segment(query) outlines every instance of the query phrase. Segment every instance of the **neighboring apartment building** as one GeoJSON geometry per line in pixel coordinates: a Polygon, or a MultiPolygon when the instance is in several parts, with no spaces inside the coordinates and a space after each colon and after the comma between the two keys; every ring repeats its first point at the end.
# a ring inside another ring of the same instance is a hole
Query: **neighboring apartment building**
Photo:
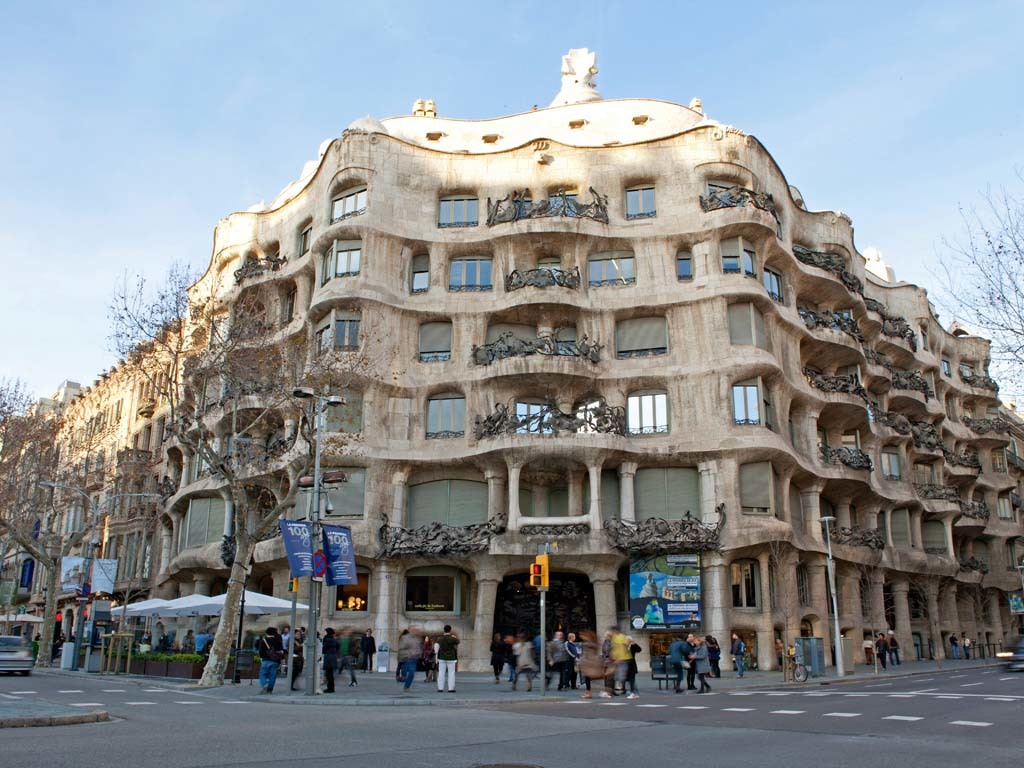
{"type": "MultiPolygon", "coordinates": [[[[454,625],[469,668],[485,668],[491,633],[537,628],[533,597],[523,583],[539,544],[557,542],[548,628],[628,626],[630,559],[666,554],[700,553],[701,630],[720,639],[740,632],[761,668],[775,667],[774,638],[831,635],[822,516],[832,516],[840,624],[859,661],[865,636],[891,627],[909,654],[956,633],[999,644],[1011,627],[1005,593],[1021,586],[1008,560],[1022,532],[1019,493],[1004,460],[1010,424],[1001,414],[986,340],[941,328],[923,289],[878,277],[855,248],[850,218],[833,211],[811,212],[757,139],[707,117],[697,99],[689,107],[645,99],[600,100],[589,75],[569,76],[551,108],[476,122],[438,118],[432,102],[417,102],[413,115],[381,121],[358,119],[267,208],[231,215],[217,225],[212,262],[195,290],[217,290],[226,306],[260,312],[267,344],[298,352],[296,381],[304,362],[362,356],[371,363],[352,375],[345,406],[328,417],[324,464],[348,477],[330,490],[331,518],[353,527],[360,583],[324,591],[324,624],[373,627],[379,641],[394,643],[403,627],[454,625]]],[[[224,592],[227,574],[219,549],[232,509],[218,476],[160,433],[160,404],[116,372],[83,394],[72,414],[81,424],[122,403],[103,449],[81,457],[105,482],[89,488],[155,488],[165,477],[168,496],[153,532],[113,513],[105,528],[108,554],[137,553],[128,576],[157,596],[224,592]]],[[[250,441],[260,456],[253,472],[280,477],[302,414],[283,406],[250,441]]],[[[250,588],[283,596],[289,576],[280,537],[258,545],[250,588]]],[[[667,646],[667,633],[633,629],[645,649],[667,646]]],[[[249,409],[270,404],[260,385],[237,395],[249,409]]],[[[574,51],[562,71],[597,71],[574,51]]],[[[209,402],[228,413],[229,394],[209,402]]],[[[220,438],[231,438],[231,419],[224,418],[220,438]]]]}

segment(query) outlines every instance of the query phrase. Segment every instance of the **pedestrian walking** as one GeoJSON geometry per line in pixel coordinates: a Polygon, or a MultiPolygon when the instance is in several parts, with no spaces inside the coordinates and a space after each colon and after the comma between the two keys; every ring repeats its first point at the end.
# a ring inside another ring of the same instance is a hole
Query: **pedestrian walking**
{"type": "Polygon", "coordinates": [[[683,677],[684,673],[689,665],[687,658],[690,652],[688,643],[680,637],[676,637],[669,645],[668,661],[675,676],[674,693],[681,693],[683,677]]]}
{"type": "Polygon", "coordinates": [[[636,678],[638,671],[636,659],[637,654],[642,652],[642,647],[634,641],[632,637],[627,637],[627,646],[630,657],[627,663],[627,671],[626,680],[629,690],[627,695],[627,699],[634,699],[638,698],[638,694],[636,686],[636,678]]]}
{"type": "Polygon", "coordinates": [[[954,659],[960,659],[961,657],[960,646],[959,641],[955,633],[951,633],[949,637],[949,641],[951,648],[951,657],[954,659]]]}
{"type": "Polygon", "coordinates": [[[583,683],[586,689],[581,698],[588,699],[592,698],[592,680],[604,678],[606,665],[601,648],[598,644],[596,634],[588,629],[580,632],[579,648],[580,652],[578,667],[583,677],[583,683]]]}
{"type": "Polygon", "coordinates": [[[515,638],[511,635],[506,635],[503,639],[505,658],[505,662],[508,666],[509,670],[508,682],[515,683],[517,673],[516,666],[516,659],[514,651],[515,638]]]}
{"type": "Polygon", "coordinates": [[[376,643],[372,629],[367,629],[360,640],[360,645],[362,657],[362,670],[368,673],[373,673],[373,658],[377,651],[376,643]]]}
{"type": "Polygon", "coordinates": [[[696,675],[696,666],[693,662],[694,655],[697,645],[695,635],[691,633],[687,635],[686,641],[687,647],[683,649],[686,653],[686,658],[689,663],[686,670],[687,684],[687,690],[698,690],[695,683],[696,675]]]}
{"type": "Polygon", "coordinates": [[[404,683],[404,690],[408,691],[411,687],[414,679],[417,664],[422,654],[422,644],[413,627],[403,631],[398,644],[397,657],[402,673],[401,679],[404,683]]]}
{"type": "Polygon", "coordinates": [[[276,628],[271,626],[267,628],[260,642],[259,653],[261,660],[259,679],[261,687],[260,694],[272,694],[276,681],[280,663],[285,656],[281,640],[276,628]]]}
{"type": "Polygon", "coordinates": [[[744,668],[746,648],[745,644],[735,631],[732,635],[732,640],[730,652],[738,677],[742,678],[744,674],[744,668]]]}
{"type": "Polygon", "coordinates": [[[617,695],[617,689],[625,690],[625,685],[628,672],[628,662],[630,658],[627,637],[614,625],[608,630],[610,644],[609,659],[611,663],[612,673],[606,680],[605,690],[601,694],[602,698],[609,698],[613,695],[617,695]]]}
{"type": "Polygon", "coordinates": [[[548,655],[551,661],[554,672],[558,675],[558,683],[557,690],[560,691],[567,689],[569,685],[567,670],[567,664],[569,657],[566,647],[566,643],[563,632],[557,631],[548,645],[548,655]]]}
{"type": "MultiPolygon", "coordinates": [[[[402,659],[398,657],[396,649],[396,671],[395,678],[397,683],[402,683],[404,680],[404,671],[402,663],[402,659]]],[[[400,633],[399,644],[409,633],[409,629],[405,629],[400,633]]],[[[417,652],[417,659],[419,656],[417,652]]]]}
{"type": "Polygon", "coordinates": [[[973,644],[972,640],[968,635],[963,635],[962,646],[963,648],[964,658],[968,660],[971,658],[971,651],[973,644]]]}
{"type": "MultiPolygon", "coordinates": [[[[302,673],[304,668],[304,651],[303,646],[300,642],[299,632],[295,632],[295,637],[294,650],[288,672],[289,676],[289,683],[290,690],[295,690],[295,682],[302,673]]],[[[283,646],[286,650],[288,646],[282,643],[283,646]]]]}
{"type": "MultiPolygon", "coordinates": [[[[721,647],[717,640],[714,636],[708,635],[705,639],[708,650],[708,659],[711,669],[711,676],[717,679],[721,677],[720,669],[721,647]]],[[[781,641],[777,639],[777,646],[781,646],[781,641]]],[[[780,655],[779,665],[781,669],[782,664],[780,655]]]]}
{"type": "Polygon", "coordinates": [[[889,663],[893,665],[900,665],[901,663],[899,652],[900,646],[893,630],[889,630],[887,637],[888,647],[889,663]]]}
{"type": "Polygon", "coordinates": [[[325,634],[322,643],[323,670],[326,682],[325,693],[335,693],[335,672],[338,668],[341,649],[340,643],[333,628],[329,627],[325,629],[325,634]]]}
{"type": "Polygon", "coordinates": [[[504,669],[506,661],[506,653],[505,644],[500,632],[496,632],[493,637],[490,646],[490,662],[494,675],[494,683],[499,685],[502,672],[504,669]]]}
{"type": "Polygon", "coordinates": [[[340,671],[348,671],[350,678],[349,687],[356,687],[358,683],[355,673],[356,663],[356,657],[360,648],[360,639],[355,636],[352,628],[344,628],[339,642],[340,648],[339,653],[340,671]]]}
{"type": "Polygon", "coordinates": [[[421,651],[421,661],[425,674],[424,682],[435,682],[437,679],[437,666],[436,662],[437,658],[434,641],[431,637],[426,636],[423,641],[421,651]]]}
{"type": "Polygon", "coordinates": [[[569,632],[565,647],[568,658],[566,662],[566,670],[569,687],[573,690],[577,690],[577,665],[580,655],[580,648],[575,633],[569,632]]]}
{"type": "Polygon", "coordinates": [[[521,632],[518,641],[514,644],[513,649],[516,661],[516,678],[512,684],[512,690],[516,690],[519,677],[525,676],[528,683],[527,692],[532,691],[532,685],[538,669],[534,660],[534,644],[525,632],[521,632]]]}
{"type": "Polygon", "coordinates": [[[439,692],[443,692],[456,693],[456,687],[455,679],[458,653],[459,638],[453,633],[451,625],[445,625],[443,633],[438,639],[434,646],[438,668],[437,683],[439,692]]]}
{"type": "Polygon", "coordinates": [[[711,670],[708,660],[708,650],[705,640],[701,637],[697,637],[693,657],[693,665],[696,669],[696,673],[699,680],[700,686],[697,694],[703,694],[711,691],[711,688],[705,679],[711,670]]]}
{"type": "Polygon", "coordinates": [[[884,671],[887,668],[886,661],[888,654],[888,642],[884,633],[879,633],[875,642],[875,648],[876,656],[879,660],[881,666],[884,671]]]}

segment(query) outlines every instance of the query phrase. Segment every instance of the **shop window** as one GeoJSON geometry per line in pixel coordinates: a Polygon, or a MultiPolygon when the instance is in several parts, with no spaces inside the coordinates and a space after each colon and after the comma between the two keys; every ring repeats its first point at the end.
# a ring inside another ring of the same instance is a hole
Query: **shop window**
{"type": "Polygon", "coordinates": [[[357,583],[349,585],[339,585],[335,586],[334,605],[334,613],[347,615],[354,614],[364,614],[369,612],[369,582],[370,576],[368,572],[362,569],[357,569],[357,583]]]}
{"type": "Polygon", "coordinates": [[[741,560],[731,564],[730,569],[732,596],[732,606],[738,608],[759,608],[761,604],[760,566],[757,560],[741,560]]]}
{"type": "Polygon", "coordinates": [[[462,613],[462,606],[467,590],[467,580],[465,574],[455,568],[441,567],[412,568],[406,575],[405,612],[424,612],[458,614],[462,613]]]}

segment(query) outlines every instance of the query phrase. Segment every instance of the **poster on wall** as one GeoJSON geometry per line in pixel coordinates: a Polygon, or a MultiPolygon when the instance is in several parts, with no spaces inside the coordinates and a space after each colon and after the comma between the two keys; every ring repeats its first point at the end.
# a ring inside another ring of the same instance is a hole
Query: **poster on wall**
{"type": "Polygon", "coordinates": [[[702,626],[701,599],[700,556],[695,554],[670,554],[652,557],[640,557],[632,559],[630,565],[629,588],[630,624],[635,629],[659,630],[663,629],[698,630],[702,626]]]}
{"type": "Polygon", "coordinates": [[[1015,593],[1010,593],[1007,595],[1011,614],[1024,614],[1024,592],[1019,592],[1015,593]]]}

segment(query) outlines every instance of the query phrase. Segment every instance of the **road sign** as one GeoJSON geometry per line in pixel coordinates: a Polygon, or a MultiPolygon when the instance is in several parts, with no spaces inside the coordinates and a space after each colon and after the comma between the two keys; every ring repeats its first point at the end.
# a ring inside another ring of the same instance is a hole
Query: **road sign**
{"type": "Polygon", "coordinates": [[[313,572],[315,577],[323,577],[327,570],[328,565],[325,553],[321,550],[317,550],[313,555],[313,572]]]}

